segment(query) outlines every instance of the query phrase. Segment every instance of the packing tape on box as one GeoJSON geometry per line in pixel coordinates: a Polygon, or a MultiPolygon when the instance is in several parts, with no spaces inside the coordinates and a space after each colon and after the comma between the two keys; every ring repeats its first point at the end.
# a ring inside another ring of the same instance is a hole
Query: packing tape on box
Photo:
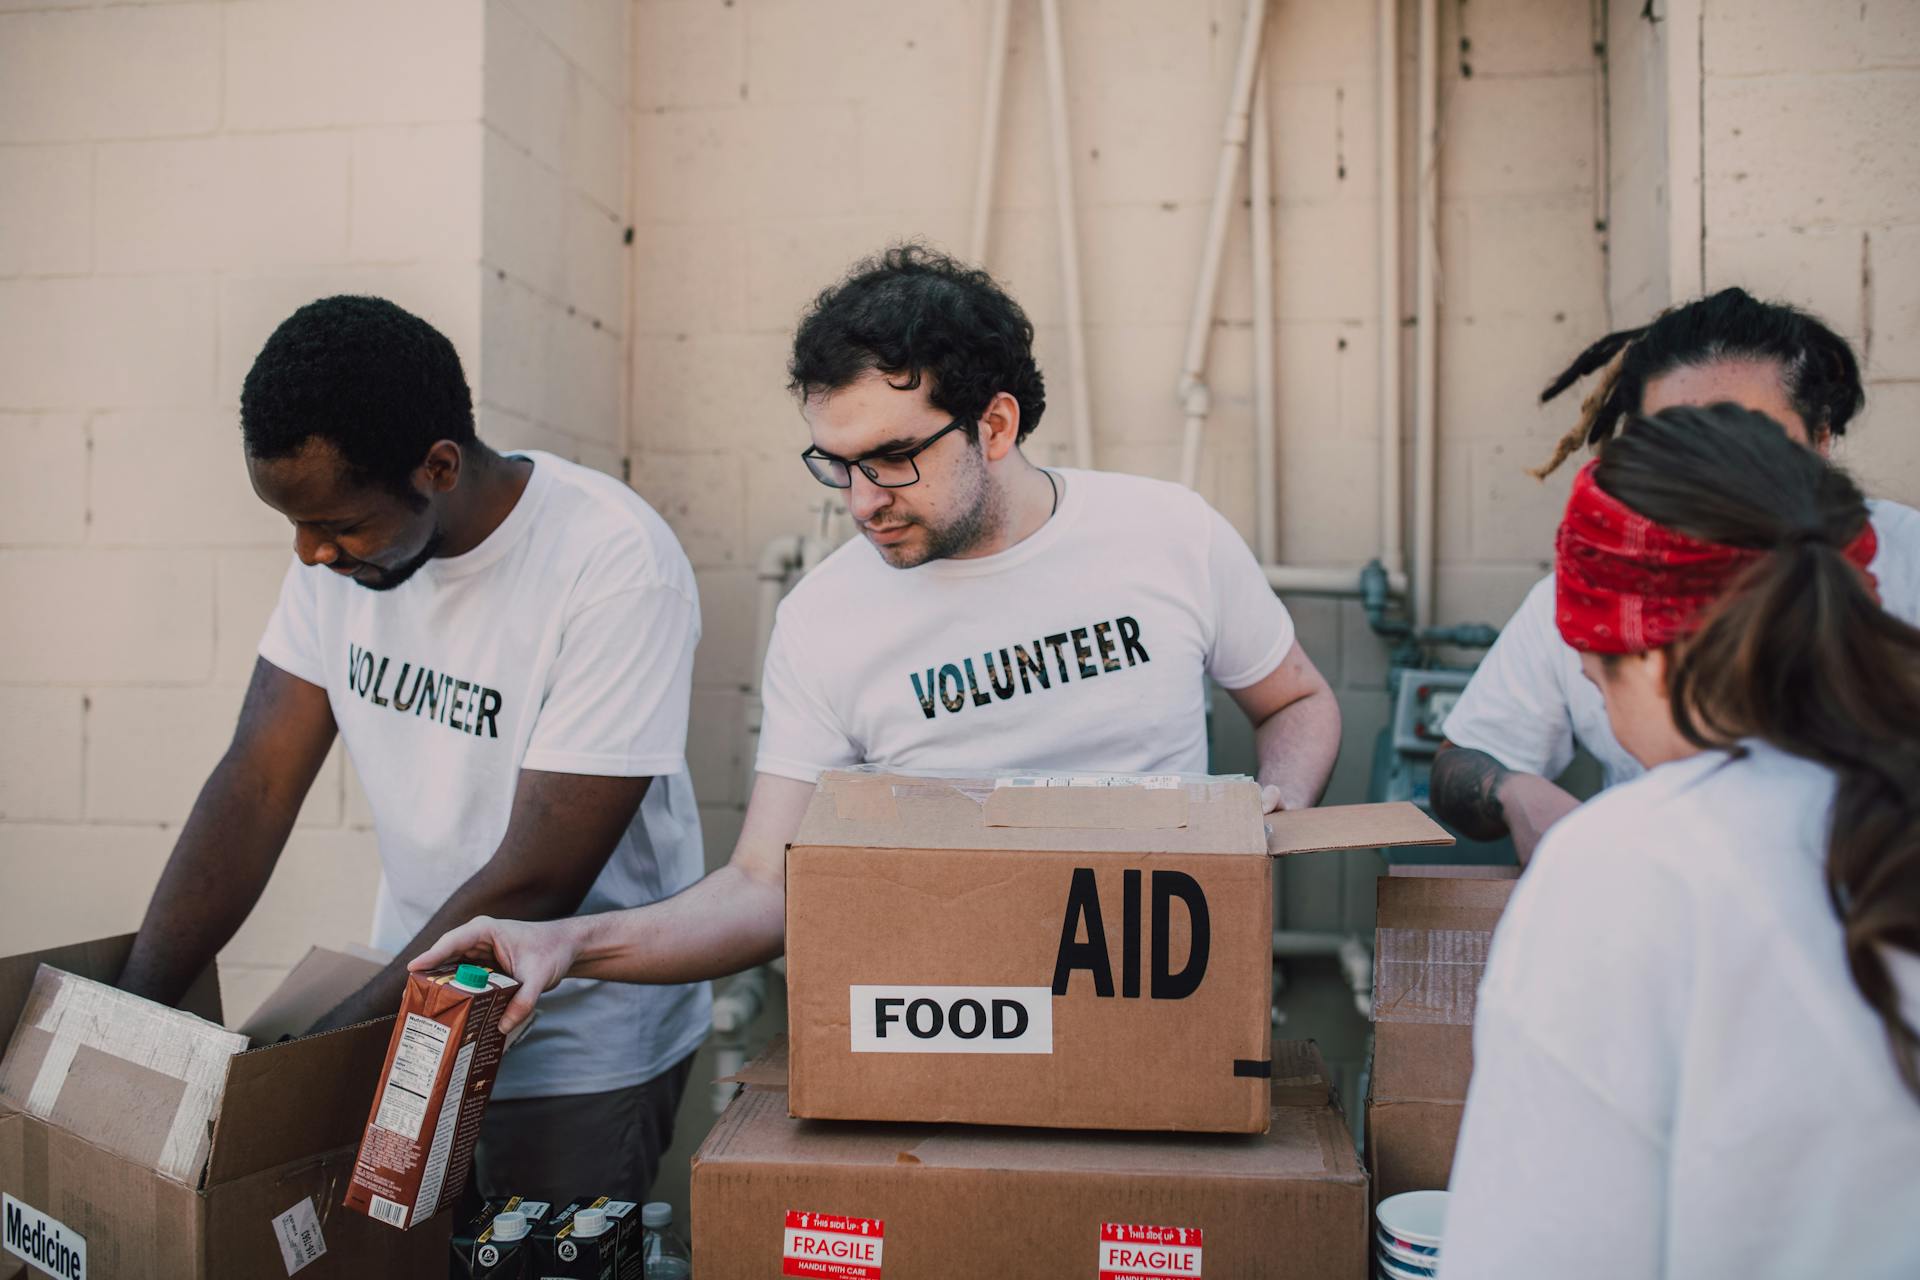
{"type": "Polygon", "coordinates": [[[1485,967],[1492,936],[1488,930],[1378,929],[1373,1021],[1470,1026],[1473,1021],[1478,986],[1485,967]]]}
{"type": "MultiPolygon", "coordinates": [[[[247,1048],[247,1038],[209,1023],[196,1028],[180,1014],[114,988],[60,973],[51,982],[55,990],[33,1025],[50,1037],[48,1050],[27,1097],[25,1110],[40,1119],[50,1118],[78,1051],[83,1046],[183,1082],[185,1088],[155,1166],[160,1173],[187,1182],[197,1176],[196,1159],[224,1090],[229,1058],[247,1048]]],[[[49,970],[43,969],[35,984],[37,991],[49,970]]]]}

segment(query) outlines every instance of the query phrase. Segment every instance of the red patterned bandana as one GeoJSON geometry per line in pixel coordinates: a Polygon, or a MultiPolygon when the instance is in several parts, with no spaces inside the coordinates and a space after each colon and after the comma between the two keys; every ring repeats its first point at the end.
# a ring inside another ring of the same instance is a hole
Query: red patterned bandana
{"type": "MultiPolygon", "coordinates": [[[[1639,515],[1600,488],[1593,477],[1598,462],[1589,462],[1578,472],[1556,540],[1556,620],[1562,637],[1575,649],[1602,654],[1629,654],[1659,649],[1692,632],[1701,614],[1727,590],[1739,573],[1768,552],[1696,540],[1639,515]]],[[[1877,551],[1876,534],[1870,522],[1844,553],[1863,573],[1877,551]]]]}

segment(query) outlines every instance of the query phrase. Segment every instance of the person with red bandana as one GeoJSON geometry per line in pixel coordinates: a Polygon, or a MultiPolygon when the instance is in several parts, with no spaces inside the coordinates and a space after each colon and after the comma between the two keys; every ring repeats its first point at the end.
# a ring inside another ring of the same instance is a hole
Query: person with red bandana
{"type": "Polygon", "coordinates": [[[1561,819],[1548,834],[1496,930],[1475,1016],[1473,1073],[1452,1178],[1440,1277],[1914,1277],[1920,1269],[1920,749],[1920,632],[1881,608],[1870,572],[1880,541],[1858,486],[1763,415],[1727,403],[1634,419],[1577,477],[1555,547],[1554,622],[1603,700],[1613,735],[1646,771],[1561,819]]]}

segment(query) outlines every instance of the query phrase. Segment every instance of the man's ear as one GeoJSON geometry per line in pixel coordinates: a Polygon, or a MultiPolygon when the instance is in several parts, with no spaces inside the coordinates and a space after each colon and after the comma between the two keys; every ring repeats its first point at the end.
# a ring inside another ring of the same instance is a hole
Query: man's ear
{"type": "Polygon", "coordinates": [[[459,444],[444,439],[434,443],[412,477],[415,489],[424,497],[453,490],[459,483],[462,470],[463,454],[459,444]]]}
{"type": "Polygon", "coordinates": [[[995,395],[978,421],[981,444],[987,461],[996,462],[1007,456],[1017,444],[1021,421],[1019,402],[1008,393],[1000,392],[995,395]]]}

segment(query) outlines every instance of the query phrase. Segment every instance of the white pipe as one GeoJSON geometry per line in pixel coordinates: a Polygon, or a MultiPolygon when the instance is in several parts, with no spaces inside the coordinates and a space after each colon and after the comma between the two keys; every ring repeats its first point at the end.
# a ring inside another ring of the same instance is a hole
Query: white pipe
{"type": "Polygon", "coordinates": [[[714,1033],[721,1035],[734,1035],[745,1031],[765,1008],[768,982],[765,967],[757,967],[739,974],[712,1002],[712,1021],[714,1033]]]}
{"type": "Polygon", "coordinates": [[[1437,0],[1420,0],[1416,248],[1416,335],[1414,449],[1414,624],[1419,627],[1431,626],[1434,617],[1435,563],[1437,301],[1436,297],[1438,185],[1437,161],[1438,99],[1437,68],[1437,0]]]}
{"type": "Polygon", "coordinates": [[[1075,209],[1072,179],[1073,156],[1068,128],[1066,95],[1067,89],[1058,0],[1041,0],[1047,67],[1056,206],[1064,302],[1075,464],[1083,469],[1091,467],[1094,459],[1075,209]]]}
{"type": "Polygon", "coordinates": [[[1403,511],[1402,367],[1399,202],[1398,0],[1379,0],[1378,101],[1378,133],[1379,199],[1378,242],[1379,298],[1378,302],[1380,403],[1378,427],[1381,468],[1380,515],[1380,559],[1391,576],[1404,576],[1403,511]]]}
{"type": "Polygon", "coordinates": [[[1252,262],[1254,406],[1256,485],[1256,551],[1262,562],[1278,559],[1276,476],[1277,433],[1275,347],[1275,318],[1271,149],[1267,78],[1264,73],[1258,75],[1253,103],[1249,189],[1252,262]]]}
{"type": "Polygon", "coordinates": [[[762,549],[756,567],[758,583],[755,656],[749,677],[749,695],[757,699],[777,607],[784,594],[790,576],[803,562],[803,535],[784,535],[770,540],[762,549]]]}
{"type": "Polygon", "coordinates": [[[1272,935],[1273,954],[1276,960],[1310,957],[1330,957],[1338,960],[1356,1007],[1361,1017],[1370,1019],[1372,1010],[1373,958],[1371,950],[1357,935],[1323,932],[1280,930],[1272,935]]]}
{"type": "Polygon", "coordinates": [[[1183,484],[1192,489],[1197,483],[1202,431],[1211,404],[1204,378],[1220,266],[1241,156],[1247,141],[1251,103],[1262,44],[1267,0],[1248,0],[1239,51],[1218,160],[1207,234],[1191,314],[1178,393],[1186,415],[1180,476],[1183,484]]]}
{"type": "Polygon", "coordinates": [[[724,1045],[716,1048],[714,1064],[715,1079],[711,1091],[711,1105],[715,1115],[723,1114],[740,1090],[740,1086],[727,1079],[740,1071],[745,1066],[746,1056],[743,1046],[724,1045]]]}
{"type": "Polygon", "coordinates": [[[986,258],[990,230],[992,202],[998,162],[998,145],[1003,97],[1004,70],[1007,57],[1011,0],[995,0],[991,18],[980,140],[968,254],[968,261],[982,266],[986,258]]]}
{"type": "MultiPolygon", "coordinates": [[[[1345,596],[1358,596],[1361,571],[1357,566],[1352,568],[1309,566],[1265,565],[1263,569],[1270,586],[1277,592],[1345,596]]],[[[1409,588],[1405,571],[1393,571],[1388,573],[1388,589],[1391,594],[1404,596],[1409,588]]]]}

